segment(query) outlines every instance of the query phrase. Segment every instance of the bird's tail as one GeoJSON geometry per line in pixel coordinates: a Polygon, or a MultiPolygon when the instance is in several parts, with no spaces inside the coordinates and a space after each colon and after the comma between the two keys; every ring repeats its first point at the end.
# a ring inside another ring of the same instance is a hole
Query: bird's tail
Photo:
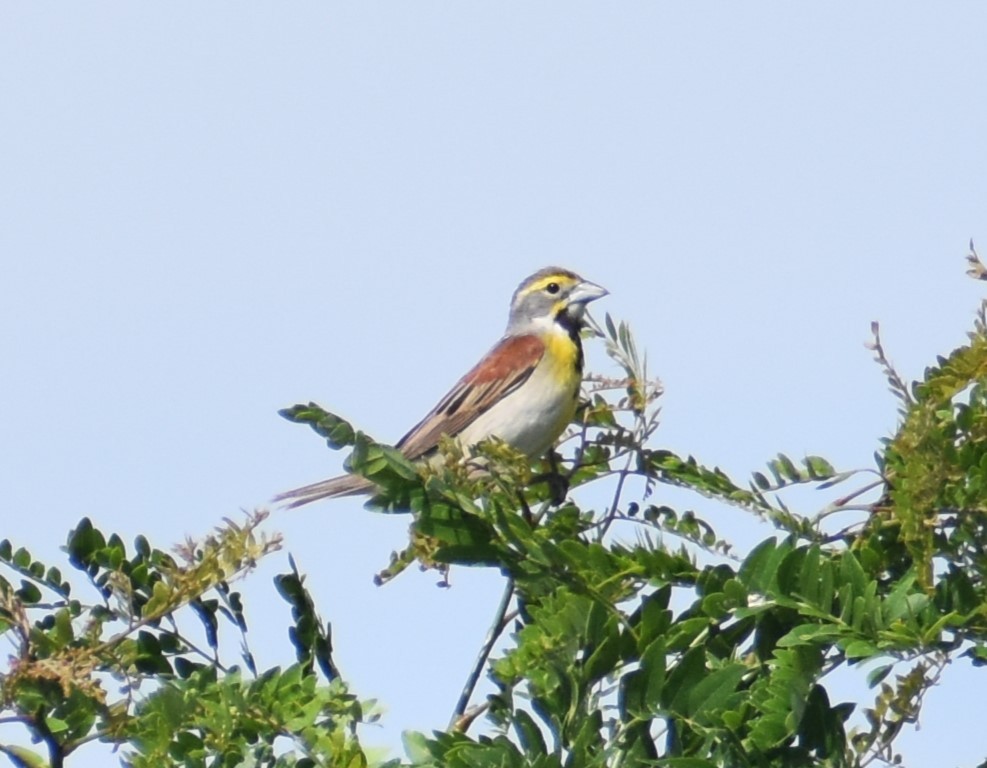
{"type": "Polygon", "coordinates": [[[323,499],[366,494],[374,488],[374,484],[370,481],[357,475],[344,475],[318,482],[281,493],[274,497],[272,501],[281,505],[286,508],[293,508],[308,504],[323,499]]]}

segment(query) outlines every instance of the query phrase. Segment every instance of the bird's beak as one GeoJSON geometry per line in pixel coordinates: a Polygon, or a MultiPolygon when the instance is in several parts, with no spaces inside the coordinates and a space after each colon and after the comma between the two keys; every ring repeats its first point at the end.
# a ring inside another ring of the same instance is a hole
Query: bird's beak
{"type": "Polygon", "coordinates": [[[586,310],[586,305],[590,302],[605,296],[609,293],[605,288],[588,281],[582,281],[571,290],[567,298],[566,314],[578,323],[582,323],[586,310]]]}
{"type": "Polygon", "coordinates": [[[598,285],[588,281],[582,281],[571,291],[568,297],[569,304],[585,305],[590,302],[608,295],[609,291],[598,285]]]}

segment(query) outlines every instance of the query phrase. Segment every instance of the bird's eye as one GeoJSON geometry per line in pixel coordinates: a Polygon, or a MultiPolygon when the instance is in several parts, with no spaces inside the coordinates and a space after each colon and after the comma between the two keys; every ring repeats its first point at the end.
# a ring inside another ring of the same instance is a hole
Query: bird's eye
{"type": "Polygon", "coordinates": [[[550,294],[557,294],[560,290],[559,284],[555,282],[551,282],[546,286],[545,290],[550,294]]]}

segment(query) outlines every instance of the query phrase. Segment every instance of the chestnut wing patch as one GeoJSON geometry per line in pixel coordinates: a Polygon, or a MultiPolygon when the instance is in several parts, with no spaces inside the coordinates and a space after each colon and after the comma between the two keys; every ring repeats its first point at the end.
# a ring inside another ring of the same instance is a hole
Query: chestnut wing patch
{"type": "Polygon", "coordinates": [[[504,338],[472,369],[464,376],[427,416],[395,445],[408,458],[414,460],[434,450],[442,434],[455,436],[501,399],[521,386],[530,376],[545,352],[545,345],[537,336],[525,335],[504,338]]]}

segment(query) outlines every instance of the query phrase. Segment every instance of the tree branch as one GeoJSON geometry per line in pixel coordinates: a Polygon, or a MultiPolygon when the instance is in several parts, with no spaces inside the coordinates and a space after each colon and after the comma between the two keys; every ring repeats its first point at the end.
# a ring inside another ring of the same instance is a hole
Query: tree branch
{"type": "Polygon", "coordinates": [[[508,577],[501,600],[487,635],[461,693],[449,723],[449,730],[466,730],[473,718],[462,724],[461,721],[474,691],[479,678],[494,645],[513,616],[508,616],[508,610],[515,593],[514,580],[508,577]]]}

